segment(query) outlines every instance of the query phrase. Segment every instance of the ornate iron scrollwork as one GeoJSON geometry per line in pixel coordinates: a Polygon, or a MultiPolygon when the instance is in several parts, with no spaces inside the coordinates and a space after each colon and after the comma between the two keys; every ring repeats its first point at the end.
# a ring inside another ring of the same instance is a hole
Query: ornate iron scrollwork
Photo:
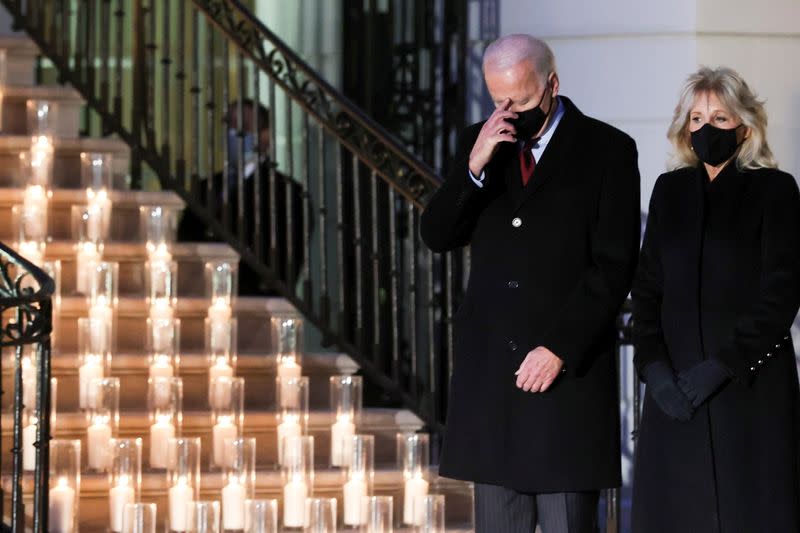
{"type": "Polygon", "coordinates": [[[275,35],[256,19],[235,0],[193,0],[195,5],[236,44],[242,53],[250,57],[263,73],[269,76],[299,105],[316,118],[319,123],[333,134],[366,165],[370,167],[393,187],[420,208],[425,205],[441,181],[429,167],[415,158],[396,140],[379,125],[342,97],[320,77],[310,69],[275,35]]]}

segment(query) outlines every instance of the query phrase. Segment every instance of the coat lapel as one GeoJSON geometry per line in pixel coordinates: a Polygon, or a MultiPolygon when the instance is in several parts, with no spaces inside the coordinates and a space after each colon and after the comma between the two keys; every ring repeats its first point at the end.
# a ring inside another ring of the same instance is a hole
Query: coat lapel
{"type": "Polygon", "coordinates": [[[537,163],[533,176],[526,187],[522,188],[517,154],[513,159],[516,164],[516,181],[518,185],[514,203],[514,212],[520,209],[527,199],[538,192],[544,185],[565,170],[565,165],[569,160],[570,152],[582,126],[583,115],[577,107],[566,97],[559,97],[565,108],[564,114],[548,144],[541,158],[537,163]]]}

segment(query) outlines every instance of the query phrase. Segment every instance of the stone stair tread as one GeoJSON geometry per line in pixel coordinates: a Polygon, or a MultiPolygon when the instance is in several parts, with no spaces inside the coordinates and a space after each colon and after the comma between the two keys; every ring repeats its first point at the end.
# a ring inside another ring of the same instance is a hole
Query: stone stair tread
{"type": "Polygon", "coordinates": [[[6,35],[0,36],[0,49],[7,50],[7,53],[13,53],[22,51],[26,53],[39,54],[39,49],[35,42],[26,35],[20,35],[6,35]]]}
{"type": "MultiPolygon", "coordinates": [[[[75,138],[53,137],[53,146],[56,151],[67,152],[96,152],[118,154],[122,154],[127,157],[129,153],[129,148],[127,144],[121,140],[113,138],[105,138],[93,137],[75,138]]],[[[31,135],[8,135],[6,136],[0,136],[0,153],[6,152],[18,152],[24,150],[29,149],[31,145],[31,135]]]]}
{"type": "MultiPolygon", "coordinates": [[[[193,243],[187,242],[171,244],[170,252],[176,260],[193,258],[204,260],[224,260],[238,262],[240,256],[232,247],[223,243],[193,243]]],[[[145,263],[146,259],[146,251],[144,243],[134,242],[111,241],[104,244],[104,256],[107,260],[116,261],[120,260],[145,263]]],[[[76,241],[56,240],[47,243],[45,255],[45,259],[74,259],[76,252],[76,241]]]]}
{"type": "MultiPolygon", "coordinates": [[[[378,408],[363,408],[359,426],[370,431],[415,430],[423,427],[423,422],[411,411],[404,409],[378,408]]],[[[85,413],[78,412],[66,413],[59,412],[57,416],[56,429],[56,439],[66,435],[74,435],[82,433],[87,424],[85,413]]],[[[257,430],[272,430],[278,426],[275,411],[248,409],[245,414],[245,435],[257,430]]],[[[124,437],[141,428],[143,438],[147,437],[147,430],[150,424],[148,411],[126,411],[120,413],[120,428],[124,437]]],[[[188,411],[183,413],[183,431],[192,434],[199,431],[210,431],[212,426],[211,411],[188,411]]],[[[314,410],[309,412],[308,426],[310,431],[328,430],[334,418],[333,411],[314,410]]],[[[10,433],[11,423],[11,414],[3,414],[3,434],[10,433]]]]}
{"type": "MultiPolygon", "coordinates": [[[[351,374],[357,372],[359,367],[348,355],[336,352],[316,352],[303,354],[302,358],[304,369],[316,369],[320,367],[335,368],[343,374],[351,374]]],[[[272,354],[265,352],[251,352],[238,355],[237,364],[237,370],[240,374],[244,371],[250,372],[257,371],[274,374],[276,370],[276,360],[272,354]]],[[[114,354],[112,361],[112,374],[123,373],[135,373],[148,370],[149,361],[144,353],[114,354]]],[[[181,354],[179,375],[186,373],[206,373],[208,366],[207,354],[199,352],[181,354]]],[[[77,374],[78,358],[77,353],[54,353],[52,357],[52,366],[54,373],[64,374],[66,370],[77,374]]],[[[12,368],[6,367],[3,373],[10,373],[12,368]]]]}
{"type": "MultiPolygon", "coordinates": [[[[113,205],[130,206],[134,207],[144,205],[160,205],[182,209],[186,206],[184,202],[176,193],[169,191],[140,191],[115,189],[110,192],[109,196],[113,205]]],[[[86,192],[81,189],[56,188],[51,191],[50,205],[81,205],[86,203],[86,192]]],[[[24,194],[24,189],[17,187],[2,187],[0,191],[0,207],[5,207],[23,202],[24,194]]]]}
{"type": "MultiPolygon", "coordinates": [[[[298,313],[288,300],[276,297],[259,297],[241,296],[234,301],[233,308],[234,314],[257,313],[279,314],[284,313],[298,313]]],[[[176,316],[191,316],[206,315],[209,304],[208,299],[199,297],[184,297],[177,300],[176,316]]],[[[129,297],[121,296],[118,301],[117,316],[130,316],[146,318],[148,309],[145,299],[141,297],[129,297]]],[[[63,316],[86,316],[88,311],[88,303],[86,297],[76,296],[62,296],[59,313],[63,316]]]]}
{"type": "Polygon", "coordinates": [[[76,90],[68,86],[54,85],[34,85],[14,84],[11,79],[12,84],[3,86],[3,98],[16,99],[29,99],[44,100],[82,104],[84,100],[80,93],[76,90]]]}

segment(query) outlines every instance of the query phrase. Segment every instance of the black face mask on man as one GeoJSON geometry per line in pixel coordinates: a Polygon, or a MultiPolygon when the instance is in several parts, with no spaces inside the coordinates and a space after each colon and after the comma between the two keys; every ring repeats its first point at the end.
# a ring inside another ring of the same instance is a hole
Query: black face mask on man
{"type": "Polygon", "coordinates": [[[697,156],[702,162],[715,167],[728,160],[735,154],[741,143],[737,139],[737,131],[743,124],[731,129],[721,129],[707,123],[699,129],[691,133],[691,144],[694,151],[697,156]]]}
{"type": "Polygon", "coordinates": [[[527,140],[540,131],[553,107],[551,103],[550,108],[546,114],[540,107],[550,87],[549,81],[538,104],[533,108],[523,111],[517,112],[518,118],[508,120],[515,128],[517,139],[522,140],[527,140]]]}

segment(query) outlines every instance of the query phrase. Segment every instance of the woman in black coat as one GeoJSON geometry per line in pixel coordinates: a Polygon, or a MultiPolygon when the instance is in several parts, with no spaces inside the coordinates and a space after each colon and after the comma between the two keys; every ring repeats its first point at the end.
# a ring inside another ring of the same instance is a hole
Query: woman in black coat
{"type": "Polygon", "coordinates": [[[637,370],[647,385],[641,426],[637,438],[632,519],[633,533],[797,533],[800,529],[800,400],[795,356],[789,331],[800,305],[800,197],[793,177],[777,169],[765,139],[766,115],[762,105],[738,74],[729,69],[702,69],[688,79],[669,132],[681,168],[660,176],[653,191],[639,267],[632,291],[637,370]]]}

